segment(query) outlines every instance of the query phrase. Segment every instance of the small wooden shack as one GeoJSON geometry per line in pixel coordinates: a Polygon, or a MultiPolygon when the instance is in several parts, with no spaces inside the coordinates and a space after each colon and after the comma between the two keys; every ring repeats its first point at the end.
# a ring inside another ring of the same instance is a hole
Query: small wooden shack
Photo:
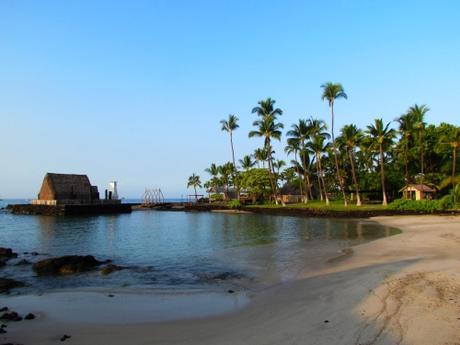
{"type": "Polygon", "coordinates": [[[409,184],[399,191],[403,193],[403,197],[404,199],[415,200],[419,200],[432,199],[434,193],[436,193],[434,189],[424,184],[409,184]]]}
{"type": "Polygon", "coordinates": [[[100,201],[99,194],[97,186],[92,186],[87,175],[46,173],[37,199],[33,200],[31,204],[40,205],[78,205],[99,203],[100,201]]]}

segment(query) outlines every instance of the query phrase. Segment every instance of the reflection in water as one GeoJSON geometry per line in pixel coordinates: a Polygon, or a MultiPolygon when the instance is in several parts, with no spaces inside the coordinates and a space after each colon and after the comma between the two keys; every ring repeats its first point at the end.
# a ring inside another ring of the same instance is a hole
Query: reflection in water
{"type": "Polygon", "coordinates": [[[0,243],[4,246],[12,247],[16,252],[35,251],[55,256],[74,254],[90,254],[101,260],[110,259],[118,264],[133,267],[133,269],[121,271],[105,277],[95,273],[52,280],[33,277],[28,267],[21,270],[22,277],[27,276],[32,285],[47,288],[51,287],[117,285],[147,285],[159,288],[168,288],[180,286],[189,288],[203,283],[202,276],[206,274],[226,271],[243,273],[261,282],[273,282],[294,278],[304,270],[314,268],[324,263],[327,256],[335,255],[340,249],[376,238],[393,234],[393,230],[366,222],[311,218],[301,218],[260,215],[208,213],[164,212],[147,211],[120,215],[81,217],[62,217],[16,216],[8,213],[0,214],[0,243]]]}

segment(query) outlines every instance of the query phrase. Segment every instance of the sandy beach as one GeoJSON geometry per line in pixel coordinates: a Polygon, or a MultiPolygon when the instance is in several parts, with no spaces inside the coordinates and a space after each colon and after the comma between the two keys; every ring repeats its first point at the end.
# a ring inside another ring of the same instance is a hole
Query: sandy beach
{"type": "MultiPolygon", "coordinates": [[[[56,344],[64,334],[72,336],[64,342],[70,344],[299,344],[442,344],[447,345],[460,344],[460,217],[446,216],[393,216],[372,218],[369,222],[376,222],[403,230],[401,234],[384,238],[354,247],[340,258],[330,261],[325,268],[310,273],[296,281],[275,286],[256,294],[248,305],[231,312],[215,316],[171,321],[127,322],[132,318],[136,320],[136,310],[118,309],[118,322],[107,322],[111,308],[107,309],[107,318],[98,310],[101,321],[85,322],[85,305],[87,314],[91,314],[94,307],[94,297],[85,299],[84,294],[75,296],[75,303],[80,304],[80,312],[73,317],[59,317],[59,313],[66,313],[65,308],[55,311],[57,305],[43,297],[43,303],[32,306],[39,317],[34,320],[8,324],[8,333],[0,336],[0,343],[36,344],[56,344]],[[126,323],[120,322],[120,312],[125,319],[126,323]]],[[[20,309],[27,307],[19,302],[7,306],[20,309]]],[[[121,304],[116,295],[109,303],[121,304]]]]}

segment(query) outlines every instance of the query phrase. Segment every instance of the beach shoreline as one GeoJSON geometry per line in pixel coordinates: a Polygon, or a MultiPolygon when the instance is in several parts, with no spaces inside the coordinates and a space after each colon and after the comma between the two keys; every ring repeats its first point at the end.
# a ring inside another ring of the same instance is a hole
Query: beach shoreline
{"type": "Polygon", "coordinates": [[[460,297],[460,267],[460,217],[450,216],[388,216],[368,219],[382,225],[401,229],[403,233],[355,246],[351,251],[338,260],[333,260],[321,269],[307,273],[299,280],[277,285],[258,293],[246,307],[238,308],[231,312],[209,317],[171,321],[129,323],[79,322],[47,317],[45,302],[41,311],[38,305],[35,311],[44,315],[35,320],[8,324],[8,334],[3,334],[1,338],[4,342],[27,344],[52,344],[65,334],[70,335],[69,344],[282,344],[396,344],[457,344],[460,337],[460,297]]]}

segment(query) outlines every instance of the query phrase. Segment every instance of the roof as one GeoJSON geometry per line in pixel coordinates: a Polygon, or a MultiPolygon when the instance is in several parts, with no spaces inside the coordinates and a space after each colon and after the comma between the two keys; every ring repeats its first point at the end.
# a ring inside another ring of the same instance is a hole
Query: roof
{"type": "Polygon", "coordinates": [[[410,184],[408,185],[403,187],[400,191],[403,191],[409,188],[413,188],[419,191],[426,192],[435,192],[435,190],[427,185],[425,184],[410,184]]]}
{"type": "Polygon", "coordinates": [[[87,176],[88,175],[73,174],[69,174],[47,173],[44,178],[38,199],[60,199],[87,198],[91,199],[92,193],[97,192],[93,186],[93,189],[87,176]]]}

